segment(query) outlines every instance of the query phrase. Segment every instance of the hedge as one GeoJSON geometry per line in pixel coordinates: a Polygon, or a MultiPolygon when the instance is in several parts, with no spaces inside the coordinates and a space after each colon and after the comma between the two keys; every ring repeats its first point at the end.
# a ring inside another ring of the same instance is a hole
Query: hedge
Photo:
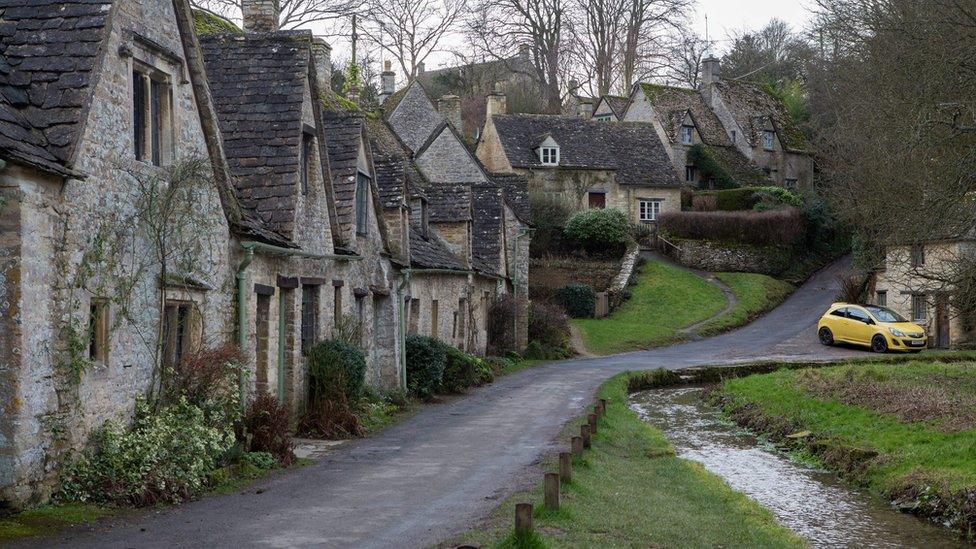
{"type": "Polygon", "coordinates": [[[703,196],[714,197],[714,210],[721,211],[740,211],[758,209],[774,209],[781,206],[788,206],[798,208],[802,206],[802,199],[790,190],[782,187],[770,186],[746,187],[711,191],[697,192],[694,196],[699,197],[703,196]]]}
{"type": "Polygon", "coordinates": [[[574,283],[559,289],[556,294],[556,300],[565,310],[570,317],[577,318],[587,318],[593,316],[596,302],[596,296],[594,291],[589,285],[574,283]]]}
{"type": "Polygon", "coordinates": [[[413,394],[421,398],[429,398],[441,387],[446,361],[446,354],[444,345],[432,337],[416,335],[409,335],[405,340],[407,380],[408,390],[413,394]]]}
{"type": "Polygon", "coordinates": [[[330,392],[340,387],[349,401],[355,401],[361,397],[365,388],[365,379],[366,365],[364,353],[358,348],[347,343],[331,339],[322,341],[309,348],[307,360],[309,376],[309,399],[314,402],[319,399],[328,397],[330,392]]]}
{"type": "Polygon", "coordinates": [[[688,239],[721,241],[760,246],[791,247],[805,234],[805,219],[799,210],[790,208],[760,212],[752,211],[676,212],[663,213],[659,218],[659,225],[662,231],[674,237],[688,239]]]}

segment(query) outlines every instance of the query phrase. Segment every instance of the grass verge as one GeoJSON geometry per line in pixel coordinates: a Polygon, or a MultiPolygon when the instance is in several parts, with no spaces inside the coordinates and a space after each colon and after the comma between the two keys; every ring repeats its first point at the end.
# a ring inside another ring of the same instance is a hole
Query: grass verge
{"type": "MultiPolygon", "coordinates": [[[[560,511],[552,513],[541,510],[542,485],[510,497],[498,507],[484,526],[466,533],[452,543],[497,547],[801,547],[804,543],[790,531],[777,523],[769,511],[732,489],[719,478],[695,463],[676,457],[672,448],[660,431],[641,421],[627,405],[628,374],[620,374],[607,382],[600,388],[600,396],[608,400],[607,411],[593,440],[593,449],[573,461],[573,481],[563,484],[560,511]],[[536,536],[529,539],[516,539],[511,529],[515,503],[527,500],[536,504],[536,536]]],[[[580,420],[567,425],[566,434],[577,431],[580,420]]],[[[548,470],[556,470],[551,460],[541,464],[548,470]]]]}
{"type": "Polygon", "coordinates": [[[80,503],[76,504],[47,505],[31,509],[0,519],[0,543],[33,536],[51,535],[62,529],[91,523],[101,518],[117,514],[119,510],[112,508],[80,503]]]}
{"type": "Polygon", "coordinates": [[[572,323],[581,331],[586,348],[592,353],[603,355],[646,348],[675,341],[677,330],[708,318],[722,310],[726,305],[726,299],[721,291],[700,277],[682,268],[651,260],[643,267],[636,285],[630,288],[633,295],[608,317],[601,319],[573,319],[572,323]]]}
{"type": "Polygon", "coordinates": [[[703,336],[713,335],[734,328],[744,325],[780,304],[795,289],[791,284],[765,275],[753,273],[716,273],[716,278],[728,286],[735,293],[737,301],[733,309],[726,314],[703,325],[698,329],[698,333],[703,336]]]}
{"type": "Polygon", "coordinates": [[[847,479],[897,503],[902,509],[950,523],[971,540],[976,532],[976,426],[976,361],[945,363],[918,357],[914,361],[902,363],[858,363],[803,370],[788,370],[727,380],[719,388],[715,396],[736,422],[795,449],[807,451],[847,479]]]}

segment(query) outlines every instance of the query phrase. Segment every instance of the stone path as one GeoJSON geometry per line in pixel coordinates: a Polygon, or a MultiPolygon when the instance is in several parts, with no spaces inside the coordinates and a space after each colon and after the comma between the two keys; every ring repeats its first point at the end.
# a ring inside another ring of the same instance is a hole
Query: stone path
{"type": "Polygon", "coordinates": [[[553,441],[566,421],[581,412],[605,378],[628,369],[677,368],[703,364],[726,364],[751,360],[836,359],[859,352],[818,345],[814,323],[836,295],[835,276],[845,265],[835,265],[816,275],[778,307],[749,326],[712,338],[656,349],[605,357],[568,360],[523,370],[445,404],[425,409],[367,439],[349,442],[315,464],[273,476],[242,492],[207,498],[172,508],[104,522],[93,528],[68,531],[55,539],[35,540],[33,546],[88,547],[424,547],[449,538],[483,519],[500,499],[539,479],[533,465],[542,456],[559,450],[553,441]]]}

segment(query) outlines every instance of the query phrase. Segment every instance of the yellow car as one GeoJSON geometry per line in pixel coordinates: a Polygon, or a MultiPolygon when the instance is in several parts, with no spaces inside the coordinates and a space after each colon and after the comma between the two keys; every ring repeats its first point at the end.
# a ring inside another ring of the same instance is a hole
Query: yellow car
{"type": "Polygon", "coordinates": [[[841,342],[869,346],[874,352],[883,353],[890,350],[897,351],[919,352],[927,346],[927,339],[924,328],[907,320],[895,312],[883,307],[872,305],[861,305],[840,302],[832,304],[818,322],[818,336],[821,343],[828,346],[841,342]]]}

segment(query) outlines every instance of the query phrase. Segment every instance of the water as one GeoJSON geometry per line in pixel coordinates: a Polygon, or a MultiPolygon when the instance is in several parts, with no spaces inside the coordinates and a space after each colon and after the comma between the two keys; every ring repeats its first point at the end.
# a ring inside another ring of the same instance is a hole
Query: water
{"type": "Polygon", "coordinates": [[[723,420],[715,408],[700,400],[701,388],[678,388],[640,392],[631,396],[631,407],[647,422],[664,431],[680,457],[696,461],[723,478],[736,490],[746,494],[772,511],[780,522],[806,539],[815,547],[856,547],[860,548],[915,547],[966,547],[950,531],[897,510],[878,498],[849,488],[833,474],[797,464],[773,448],[764,447],[756,438],[723,420]]]}

